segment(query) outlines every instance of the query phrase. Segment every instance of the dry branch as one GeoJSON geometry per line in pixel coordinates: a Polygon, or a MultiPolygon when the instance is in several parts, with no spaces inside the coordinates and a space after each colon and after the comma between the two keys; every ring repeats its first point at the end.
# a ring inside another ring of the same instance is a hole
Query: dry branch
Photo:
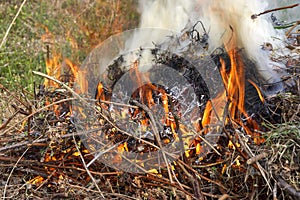
{"type": "Polygon", "coordinates": [[[253,14],[251,17],[251,19],[256,19],[258,16],[268,13],[275,11],[286,9],[293,8],[299,5],[300,4],[293,4],[293,5],[281,7],[273,9],[267,10],[261,13],[257,14],[253,14]]]}

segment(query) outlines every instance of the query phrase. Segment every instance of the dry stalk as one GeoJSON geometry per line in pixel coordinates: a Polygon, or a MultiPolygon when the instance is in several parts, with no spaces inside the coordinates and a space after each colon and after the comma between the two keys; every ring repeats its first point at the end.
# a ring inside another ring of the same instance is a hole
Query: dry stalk
{"type": "Polygon", "coordinates": [[[82,163],[87,173],[92,180],[95,185],[95,186],[99,192],[102,198],[105,199],[105,198],[96,181],[93,176],[89,170],[87,166],[80,150],[76,141],[74,131],[73,134],[73,141],[77,151],[79,154],[82,161],[82,163]]]}
{"type": "MultiPolygon", "coordinates": [[[[85,99],[83,98],[78,94],[71,88],[62,82],[50,76],[40,72],[34,71],[32,72],[35,74],[51,80],[59,84],[63,87],[65,88],[79,100],[84,103],[84,104],[89,105],[89,102],[85,99]]],[[[134,135],[127,132],[123,130],[118,127],[102,113],[97,109],[94,107],[93,109],[106,121],[111,125],[118,131],[128,136],[132,137],[145,143],[155,148],[159,149],[159,147],[153,144],[152,143],[142,139],[138,138],[134,135]]]]}
{"type": "Polygon", "coordinates": [[[0,85],[0,89],[2,89],[8,93],[9,93],[10,97],[11,96],[21,104],[25,107],[28,108],[28,104],[27,106],[22,100],[12,93],[5,87],[1,84],[0,85]]]}
{"type": "MultiPolygon", "coordinates": [[[[272,188],[270,183],[266,175],[266,173],[265,169],[261,166],[259,162],[255,161],[257,162],[251,164],[254,165],[252,166],[256,165],[258,170],[259,170],[270,190],[271,191],[273,191],[273,188],[272,188]]],[[[238,130],[236,130],[238,134],[237,133],[239,140],[240,144],[244,147],[245,151],[248,152],[249,156],[254,157],[255,157],[255,155],[252,151],[251,149],[246,142],[245,143],[241,137],[241,135],[244,135],[238,130]]]]}
{"type": "Polygon", "coordinates": [[[152,112],[146,105],[142,104],[135,100],[132,100],[132,103],[141,108],[146,112],[150,119],[150,123],[151,125],[156,139],[160,150],[161,150],[163,157],[164,160],[167,167],[167,169],[169,177],[171,183],[173,183],[172,175],[171,173],[171,169],[170,169],[168,160],[166,156],[166,153],[163,148],[160,137],[159,132],[155,118],[152,112]]]}
{"type": "Polygon", "coordinates": [[[300,20],[298,21],[287,31],[285,35],[286,35],[287,38],[289,38],[292,31],[300,24],[300,20]]]}
{"type": "Polygon", "coordinates": [[[256,162],[257,162],[262,159],[267,157],[268,155],[268,153],[264,152],[262,153],[250,158],[250,159],[247,160],[247,164],[250,165],[256,162]]]}
{"type": "MultiPolygon", "coordinates": [[[[1,198],[5,199],[6,197],[6,193],[8,185],[8,184],[13,173],[18,164],[30,148],[29,146],[22,154],[14,165],[10,172],[10,173],[6,181],[3,193],[3,197],[1,198]]],[[[39,139],[41,136],[38,138],[39,139]]]]}
{"type": "Polygon", "coordinates": [[[225,194],[221,196],[218,200],[223,200],[230,199],[230,196],[227,194],[225,194]]]}
{"type": "Polygon", "coordinates": [[[295,189],[294,187],[289,184],[282,178],[278,175],[274,175],[277,182],[277,184],[280,188],[288,193],[292,196],[296,198],[294,199],[300,199],[300,192],[295,189]]]}
{"type": "MultiPolygon", "coordinates": [[[[180,160],[176,161],[180,163],[195,174],[195,177],[201,181],[202,181],[201,179],[205,180],[214,184],[218,186],[227,191],[228,191],[228,187],[227,189],[225,186],[218,182],[208,178],[206,176],[202,175],[197,171],[190,166],[183,162],[183,161],[180,160]]],[[[235,195],[233,196],[237,196],[239,195],[235,195]]]]}
{"type": "MultiPolygon", "coordinates": [[[[164,185],[159,185],[160,187],[164,187],[170,189],[166,186],[170,185],[170,186],[175,189],[176,188],[181,191],[190,196],[192,196],[194,195],[185,190],[186,189],[191,189],[190,187],[184,184],[178,185],[174,183],[170,183],[168,179],[162,177],[158,177],[152,174],[147,174],[147,176],[141,176],[141,178],[144,178],[149,179],[153,182],[157,181],[158,182],[163,184],[164,185]],[[185,189],[182,189],[183,188],[185,189]]],[[[146,184],[148,185],[152,184],[150,183],[146,184]]],[[[154,184],[153,185],[154,187],[154,184]]]]}
{"type": "Polygon", "coordinates": [[[196,135],[202,140],[210,147],[212,148],[214,152],[220,156],[222,156],[222,154],[218,152],[219,151],[215,148],[214,147],[212,144],[199,134],[197,134],[193,129],[192,132],[196,135]]]}
{"type": "MultiPolygon", "coordinates": [[[[54,105],[59,104],[63,102],[74,100],[76,99],[74,98],[67,98],[69,99],[64,99],[53,103],[48,105],[33,112],[32,113],[21,120],[17,122],[10,127],[0,134],[0,136],[5,134],[12,129],[18,124],[24,121],[29,119],[29,118],[42,111],[54,105]]],[[[2,147],[0,150],[1,152],[2,147]]]]}
{"type": "MultiPolygon", "coordinates": [[[[44,180],[35,190],[36,191],[37,191],[45,185],[45,183],[47,183],[50,179],[57,171],[57,169],[56,169],[52,171],[51,174],[46,177],[48,178],[44,180]]],[[[61,162],[58,166],[58,167],[62,165],[64,163],[61,162]]]]}
{"type": "Polygon", "coordinates": [[[10,116],[0,127],[0,130],[5,129],[3,128],[7,128],[6,127],[9,123],[19,112],[19,110],[18,110],[10,116]]]}
{"type": "MultiPolygon", "coordinates": [[[[118,127],[105,116],[99,110],[95,109],[96,112],[102,117],[110,124],[119,131],[127,135],[135,138],[136,139],[143,141],[144,143],[154,147],[154,148],[161,149],[163,154],[164,160],[165,160],[168,171],[169,176],[171,183],[173,183],[171,171],[170,167],[168,165],[166,154],[162,148],[162,144],[160,142],[159,138],[159,133],[157,127],[155,123],[155,120],[153,115],[151,115],[151,110],[150,112],[147,106],[141,105],[137,102],[132,102],[140,105],[135,105],[145,110],[145,112],[149,115],[152,126],[154,130],[155,135],[157,138],[159,146],[157,146],[145,140],[138,138],[135,136],[123,130],[122,130],[118,127]]],[[[78,94],[71,88],[62,82],[52,77],[40,72],[33,71],[34,74],[38,75],[51,80],[59,84],[63,87],[65,88],[72,94],[82,102],[86,104],[87,105],[89,105],[88,101],[83,98],[78,94]]],[[[89,167],[85,164],[87,163],[83,163],[87,171],[89,167]]],[[[82,161],[84,162],[84,160],[82,156],[80,151],[78,151],[80,154],[82,161]]],[[[90,175],[89,171],[86,172],[90,175]]],[[[94,181],[93,177],[91,177],[93,181],[94,181]]],[[[123,155],[121,156],[126,159],[123,155]]],[[[96,183],[96,187],[98,187],[97,185],[96,183]]],[[[77,145],[76,148],[78,148],[77,145]]],[[[89,165],[91,164],[90,162],[89,165]]]]}
{"type": "Polygon", "coordinates": [[[193,165],[191,166],[195,169],[200,168],[205,168],[214,166],[219,165],[225,163],[230,160],[230,157],[229,157],[224,160],[218,162],[202,165],[193,165]]]}
{"type": "MultiPolygon", "coordinates": [[[[179,162],[176,163],[179,165],[179,166],[183,171],[189,178],[192,183],[196,183],[194,182],[198,183],[198,181],[193,179],[195,179],[195,177],[191,176],[193,175],[189,173],[183,165],[179,162]]],[[[199,198],[204,199],[201,189],[202,188],[198,185],[195,187],[194,185],[195,192],[198,197],[199,198]]]]}
{"type": "MultiPolygon", "coordinates": [[[[121,199],[136,200],[140,200],[137,198],[128,196],[124,194],[116,193],[108,193],[104,192],[102,193],[106,195],[104,196],[111,196],[109,197],[114,196],[119,197],[121,199]]],[[[90,189],[91,188],[88,188],[77,185],[68,184],[69,187],[70,185],[70,187],[75,189],[78,190],[80,189],[81,190],[89,192],[89,194],[92,192],[98,194],[100,194],[99,191],[90,189]]]]}
{"type": "Polygon", "coordinates": [[[6,40],[10,31],[12,27],[15,23],[15,22],[19,15],[21,11],[27,0],[24,0],[20,6],[15,16],[9,26],[4,36],[0,45],[0,50],[2,47],[6,42],[6,40]]]}
{"type": "Polygon", "coordinates": [[[293,4],[293,5],[281,7],[273,9],[267,10],[261,13],[257,14],[253,14],[251,17],[251,19],[255,19],[259,16],[265,14],[275,11],[286,9],[293,8],[299,5],[300,4],[293,4]]]}

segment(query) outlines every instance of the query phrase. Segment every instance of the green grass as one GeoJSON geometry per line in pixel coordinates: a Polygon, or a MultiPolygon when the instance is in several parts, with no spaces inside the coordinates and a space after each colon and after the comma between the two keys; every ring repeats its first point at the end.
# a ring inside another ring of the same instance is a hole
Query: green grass
{"type": "MultiPolygon", "coordinates": [[[[139,16],[136,10],[137,0],[119,1],[121,0],[99,0],[89,1],[67,0],[56,1],[52,0],[28,0],[25,4],[12,27],[9,33],[5,44],[0,50],[0,83],[9,89],[13,89],[19,86],[32,92],[34,81],[38,84],[43,83],[43,79],[32,74],[33,70],[45,72],[45,60],[48,46],[50,51],[50,55],[55,52],[61,54],[63,58],[68,58],[77,64],[81,63],[89,52],[99,43],[107,38],[111,35],[137,26],[139,16]],[[45,39],[47,27],[52,36],[45,39]]],[[[13,0],[9,1],[0,1],[0,40],[2,40],[8,28],[20,7],[22,1],[18,0],[13,0]]]]}
{"type": "MultiPolygon", "coordinates": [[[[41,71],[44,65],[43,52],[38,50],[40,49],[38,41],[36,39],[38,36],[36,31],[32,27],[33,21],[29,20],[35,17],[31,13],[32,5],[26,4],[23,8],[23,13],[22,11],[13,25],[11,30],[8,35],[5,45],[0,49],[0,71],[1,83],[7,87],[12,88],[18,85],[22,85],[26,89],[32,89],[34,78],[31,72],[33,70],[37,70],[41,71]]],[[[17,13],[18,7],[16,4],[1,3],[0,22],[0,35],[1,41],[14,16],[17,13]]]]}

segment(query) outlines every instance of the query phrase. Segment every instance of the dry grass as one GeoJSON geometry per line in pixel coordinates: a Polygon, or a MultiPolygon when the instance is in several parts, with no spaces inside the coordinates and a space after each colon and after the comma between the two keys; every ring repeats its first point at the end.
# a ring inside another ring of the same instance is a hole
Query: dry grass
{"type": "MultiPolygon", "coordinates": [[[[172,164],[172,174],[175,181],[171,182],[167,168],[161,168],[158,173],[137,174],[124,172],[113,169],[98,161],[87,168],[86,164],[90,162],[93,158],[81,143],[79,138],[80,132],[75,132],[74,124],[68,115],[57,116],[53,109],[56,103],[61,110],[68,109],[73,96],[65,87],[49,90],[41,87],[31,88],[29,92],[23,88],[25,84],[43,83],[42,78],[33,77],[31,70],[44,71],[45,64],[44,59],[55,54],[61,54],[61,58],[67,57],[79,65],[88,53],[99,43],[111,35],[136,26],[138,16],[133,1],[75,0],[51,1],[40,0],[27,2],[8,35],[5,48],[1,48],[1,71],[0,104],[0,165],[0,195],[7,198],[18,199],[97,199],[101,198],[114,199],[273,199],[297,199],[299,195],[300,138],[299,125],[300,118],[299,101],[299,62],[292,65],[289,78],[294,80],[295,84],[284,92],[268,99],[270,115],[276,118],[275,122],[262,121],[264,128],[262,134],[267,141],[259,146],[252,142],[241,127],[226,126],[222,132],[217,148],[221,155],[212,152],[203,159],[194,155],[189,158],[182,157],[172,164]],[[24,69],[31,72],[22,75],[24,69]],[[28,76],[30,80],[20,81],[28,76]],[[54,105],[46,106],[46,101],[54,105]]],[[[3,21],[7,28],[20,5],[19,1],[0,2],[1,16],[9,12],[3,21]]],[[[1,33],[5,29],[1,26],[1,33]]]]}

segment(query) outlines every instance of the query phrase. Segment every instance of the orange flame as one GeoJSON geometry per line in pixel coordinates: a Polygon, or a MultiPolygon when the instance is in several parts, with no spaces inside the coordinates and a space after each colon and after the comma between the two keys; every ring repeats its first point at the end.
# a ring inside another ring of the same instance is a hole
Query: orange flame
{"type": "MultiPolygon", "coordinates": [[[[162,119],[162,121],[166,126],[170,127],[176,139],[177,139],[176,130],[176,125],[174,117],[171,113],[169,107],[169,102],[168,95],[164,89],[156,86],[149,81],[149,75],[145,72],[143,78],[147,80],[143,81],[142,80],[142,76],[139,70],[138,65],[138,61],[135,61],[130,71],[130,75],[132,80],[135,81],[136,85],[139,89],[139,96],[141,100],[141,102],[145,104],[150,108],[154,105],[153,92],[156,91],[160,93],[161,102],[164,109],[165,115],[164,119],[162,119]]],[[[145,126],[148,125],[148,119],[144,119],[146,120],[141,120],[141,124],[145,126]]],[[[140,111],[135,111],[134,116],[139,112],[140,111]]],[[[136,95],[138,94],[133,94],[136,95]]]]}
{"type": "MultiPolygon", "coordinates": [[[[225,124],[228,124],[230,120],[234,122],[241,127],[243,127],[247,134],[251,135],[253,138],[255,143],[259,144],[265,141],[259,137],[260,135],[254,130],[258,130],[259,126],[256,122],[250,118],[245,108],[245,77],[243,63],[241,56],[237,50],[237,46],[233,37],[229,43],[225,47],[230,59],[230,68],[227,72],[225,62],[221,57],[220,60],[221,66],[220,71],[223,82],[224,83],[225,91],[221,93],[215,98],[207,102],[203,117],[201,122],[202,128],[205,128],[203,133],[207,133],[210,129],[207,129],[208,125],[215,122],[216,115],[220,119],[226,117],[225,124]],[[224,111],[225,103],[227,99],[228,111],[228,115],[224,117],[222,113],[224,111]],[[243,124],[242,117],[245,117],[247,120],[247,125],[243,124]]],[[[264,98],[256,84],[249,80],[248,80],[256,89],[260,98],[262,102],[264,102],[264,98]]]]}
{"type": "Polygon", "coordinates": [[[231,67],[229,72],[227,74],[225,63],[222,59],[220,60],[222,65],[221,68],[221,75],[223,79],[224,84],[227,95],[227,99],[229,103],[229,105],[228,109],[230,113],[228,114],[233,118],[231,119],[237,120],[241,119],[241,114],[247,115],[247,114],[244,108],[245,85],[245,78],[242,60],[236,49],[237,48],[229,49],[227,47],[227,51],[229,55],[230,59],[231,67]]]}
{"type": "MultiPolygon", "coordinates": [[[[46,61],[46,71],[47,75],[48,75],[55,78],[55,79],[59,80],[59,79],[61,75],[61,70],[60,59],[60,55],[56,54],[52,57],[54,58],[47,58],[46,61]]],[[[45,87],[50,88],[58,88],[59,85],[55,82],[48,79],[45,79],[44,83],[45,87]]]]}
{"type": "Polygon", "coordinates": [[[265,103],[265,98],[264,98],[260,89],[257,85],[257,84],[252,81],[248,79],[248,82],[252,84],[255,88],[257,92],[262,103],[265,103]]]}
{"type": "MultiPolygon", "coordinates": [[[[255,132],[259,127],[256,121],[252,120],[245,109],[245,77],[243,63],[242,59],[240,55],[235,47],[236,47],[233,39],[230,45],[225,47],[230,58],[230,62],[231,66],[229,71],[226,71],[226,68],[224,60],[220,59],[221,64],[221,68],[220,72],[223,80],[226,92],[228,104],[228,113],[231,119],[240,126],[243,127],[247,134],[251,135],[253,138],[255,143],[259,144],[265,141],[259,137],[259,133],[255,132]],[[247,125],[244,124],[241,119],[243,115],[247,120],[247,125]]],[[[228,123],[228,117],[225,122],[228,123]]],[[[259,91],[257,87],[255,88],[259,91]]],[[[262,94],[259,92],[260,96],[262,94]]]]}
{"type": "Polygon", "coordinates": [[[77,83],[79,83],[79,88],[76,88],[75,90],[78,94],[87,92],[88,88],[87,73],[85,70],[79,69],[79,67],[73,63],[68,59],[66,57],[65,61],[66,65],[70,68],[73,76],[77,83]]]}

